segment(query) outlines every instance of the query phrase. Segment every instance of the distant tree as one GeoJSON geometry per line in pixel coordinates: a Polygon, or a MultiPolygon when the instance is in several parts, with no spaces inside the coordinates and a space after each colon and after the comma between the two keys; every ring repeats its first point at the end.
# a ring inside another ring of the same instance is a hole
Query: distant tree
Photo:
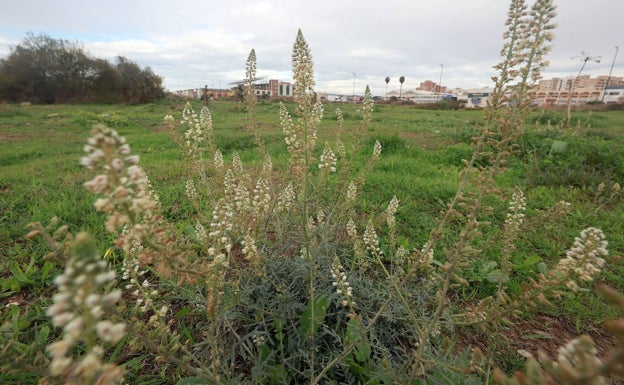
{"type": "Polygon", "coordinates": [[[29,101],[43,103],[94,102],[146,102],[163,97],[162,79],[153,73],[149,67],[142,69],[135,64],[122,57],[115,67],[103,59],[95,59],[85,52],[81,44],[61,39],[55,39],[46,34],[35,35],[30,31],[20,44],[13,48],[8,56],[0,61],[0,98],[15,101],[29,101]]]}
{"type": "Polygon", "coordinates": [[[406,77],[402,76],[399,78],[400,86],[400,91],[399,100],[403,99],[402,98],[402,86],[405,80],[405,78],[406,77]]]}
{"type": "Polygon", "coordinates": [[[239,104],[239,110],[240,110],[245,99],[245,87],[242,83],[238,83],[234,89],[234,95],[237,100],[238,100],[239,104]]]}
{"type": "Polygon", "coordinates": [[[162,87],[162,78],[154,74],[150,67],[147,67],[143,70],[135,63],[122,56],[117,56],[116,68],[121,77],[121,89],[122,101],[130,103],[144,103],[163,98],[164,96],[164,91],[162,87]]]}
{"type": "Polygon", "coordinates": [[[65,70],[62,64],[73,61],[68,57],[78,49],[71,42],[64,40],[56,40],[47,35],[43,34],[36,36],[29,32],[20,44],[11,50],[11,54],[2,61],[0,70],[2,77],[8,84],[2,84],[2,88],[8,87],[9,98],[16,100],[27,100],[35,102],[43,102],[52,103],[58,98],[58,84],[64,80],[65,70]]]}
{"type": "Polygon", "coordinates": [[[386,87],[386,100],[387,98],[388,88],[388,84],[390,80],[390,78],[388,75],[385,79],[386,87]]]}
{"type": "Polygon", "coordinates": [[[115,66],[111,65],[108,61],[101,59],[95,59],[95,73],[91,89],[91,100],[106,103],[116,103],[122,101],[122,96],[120,91],[122,86],[122,76],[115,66]]]}

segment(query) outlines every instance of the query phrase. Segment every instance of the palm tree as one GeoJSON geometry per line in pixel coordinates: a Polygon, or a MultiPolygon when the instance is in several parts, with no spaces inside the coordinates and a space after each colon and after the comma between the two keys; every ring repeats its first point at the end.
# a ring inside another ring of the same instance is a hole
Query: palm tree
{"type": "Polygon", "coordinates": [[[405,79],[404,75],[403,77],[402,75],[399,79],[400,85],[400,91],[399,100],[403,99],[402,98],[402,84],[404,83],[405,79]]]}
{"type": "Polygon", "coordinates": [[[388,88],[388,84],[390,80],[390,78],[388,75],[385,79],[386,87],[386,100],[388,99],[387,96],[388,90],[387,92],[388,88]]]}

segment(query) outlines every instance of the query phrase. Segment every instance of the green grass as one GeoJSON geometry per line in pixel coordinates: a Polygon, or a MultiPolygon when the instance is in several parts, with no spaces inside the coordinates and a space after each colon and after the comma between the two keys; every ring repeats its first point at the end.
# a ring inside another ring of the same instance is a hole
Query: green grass
{"type": "MultiPolygon", "coordinates": [[[[43,302],[35,297],[50,290],[49,280],[16,283],[9,265],[16,264],[32,278],[38,275],[45,264],[41,258],[46,252],[39,243],[24,240],[27,224],[36,220],[46,224],[54,215],[73,232],[86,230],[97,236],[103,251],[112,245],[102,227],[104,218],[91,207],[95,198],[81,186],[94,175],[78,165],[91,126],[96,123],[108,124],[125,136],[147,172],[169,218],[183,221],[189,208],[184,202],[184,158],[162,127],[163,115],[171,114],[179,119],[184,102],[168,100],[160,103],[139,106],[103,105],[0,107],[0,272],[0,301],[0,305],[20,297],[39,307],[43,302]]],[[[624,291],[624,266],[620,257],[624,252],[624,202],[622,195],[606,200],[597,194],[598,183],[604,182],[607,188],[624,181],[624,111],[574,112],[573,121],[581,123],[566,131],[555,127],[562,120],[562,111],[535,111],[526,119],[526,132],[519,144],[519,153],[510,160],[508,169],[497,178],[497,187],[504,194],[487,202],[496,209],[478,242],[484,251],[464,274],[470,286],[455,293],[468,301],[492,294],[493,286],[481,278],[489,261],[496,261],[500,255],[499,247],[488,243],[501,229],[508,197],[515,186],[521,187],[527,197],[527,224],[512,258],[518,266],[529,256],[536,255],[549,266],[554,265],[582,229],[593,225],[605,231],[612,257],[602,275],[604,282],[624,291]],[[562,199],[572,204],[571,214],[561,218],[550,218],[543,213],[562,199]],[[566,151],[552,153],[554,141],[567,142],[566,151]]],[[[356,164],[363,164],[370,156],[373,143],[379,139],[384,149],[381,158],[368,177],[357,207],[363,216],[378,216],[395,194],[401,203],[397,216],[400,244],[409,249],[420,248],[434,226],[436,217],[456,191],[463,160],[471,156],[470,138],[477,133],[484,115],[482,111],[449,110],[429,111],[406,106],[385,104],[377,107],[371,127],[359,140],[366,147],[352,158],[356,164]]],[[[261,164],[253,135],[245,126],[246,113],[234,102],[211,102],[211,109],[216,143],[228,160],[236,150],[246,164],[261,164]]],[[[276,167],[285,167],[288,157],[279,126],[279,104],[270,102],[260,102],[257,115],[261,138],[276,167]]],[[[567,297],[552,311],[581,325],[602,321],[615,315],[592,292],[567,297]]],[[[333,112],[336,106],[344,109],[345,124],[343,137],[348,147],[354,144],[352,134],[359,124],[359,106],[350,104],[325,105],[326,113],[319,132],[319,147],[333,138],[336,122],[333,112]]],[[[533,265],[515,274],[510,284],[511,291],[537,272],[533,265]]],[[[31,317],[34,322],[44,322],[45,317],[39,312],[31,317]]],[[[0,320],[7,323],[8,314],[0,320]]]]}

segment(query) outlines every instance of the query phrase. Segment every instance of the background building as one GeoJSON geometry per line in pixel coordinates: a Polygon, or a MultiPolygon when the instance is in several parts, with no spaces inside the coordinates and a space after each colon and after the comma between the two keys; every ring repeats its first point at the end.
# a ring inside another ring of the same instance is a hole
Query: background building
{"type": "MultiPolygon", "coordinates": [[[[258,98],[289,98],[294,97],[294,85],[288,82],[284,82],[274,79],[255,84],[255,93],[258,98]]],[[[236,95],[236,89],[240,84],[244,85],[245,81],[235,83],[237,84],[231,88],[227,89],[215,89],[211,88],[207,89],[208,94],[211,99],[220,99],[232,97],[236,95]]],[[[179,90],[171,92],[175,95],[189,99],[198,99],[202,98],[206,89],[204,88],[194,88],[196,89],[179,90]]]]}
{"type": "Polygon", "coordinates": [[[606,87],[603,97],[604,99],[604,103],[611,104],[620,103],[624,103],[624,85],[610,85],[606,87]]]}
{"type": "MultiPolygon", "coordinates": [[[[531,92],[532,99],[535,105],[556,106],[560,106],[567,105],[569,99],[571,105],[577,105],[584,104],[591,102],[601,101],[605,92],[605,87],[608,81],[608,87],[624,87],[624,77],[615,77],[599,76],[593,79],[589,74],[577,77],[572,76],[563,78],[556,78],[541,80],[531,92]]],[[[609,98],[609,103],[617,103],[614,101],[609,98]]]]}

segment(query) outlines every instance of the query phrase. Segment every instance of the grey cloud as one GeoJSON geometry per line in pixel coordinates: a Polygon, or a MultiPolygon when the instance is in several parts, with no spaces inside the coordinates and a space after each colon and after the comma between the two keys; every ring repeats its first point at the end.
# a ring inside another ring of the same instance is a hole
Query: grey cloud
{"type": "MultiPolygon", "coordinates": [[[[314,58],[318,89],[351,94],[353,86],[353,72],[356,73],[356,89],[363,90],[367,83],[377,94],[385,92],[385,75],[395,79],[402,75],[408,77],[404,87],[413,88],[426,79],[439,81],[440,63],[444,64],[443,85],[471,88],[488,85],[501,48],[508,1],[492,0],[439,0],[434,2],[421,0],[353,1],[320,0],[309,2],[281,0],[180,1],[169,0],[105,1],[59,0],[52,5],[44,0],[5,3],[0,17],[0,55],[8,54],[8,46],[17,44],[27,31],[48,33],[54,37],[82,41],[91,55],[108,58],[121,55],[152,69],[165,78],[165,85],[170,88],[196,87],[203,83],[224,86],[243,77],[245,61],[252,47],[258,55],[258,71],[260,75],[290,77],[290,53],[297,29],[301,28],[310,46],[314,58]]],[[[602,58],[601,62],[587,66],[587,74],[607,74],[615,45],[623,45],[624,26],[619,19],[624,12],[624,2],[609,0],[559,0],[555,46],[549,57],[552,63],[545,76],[574,76],[581,64],[572,58],[584,51],[602,58]]],[[[622,60],[617,61],[614,73],[622,76],[622,60]]]]}

